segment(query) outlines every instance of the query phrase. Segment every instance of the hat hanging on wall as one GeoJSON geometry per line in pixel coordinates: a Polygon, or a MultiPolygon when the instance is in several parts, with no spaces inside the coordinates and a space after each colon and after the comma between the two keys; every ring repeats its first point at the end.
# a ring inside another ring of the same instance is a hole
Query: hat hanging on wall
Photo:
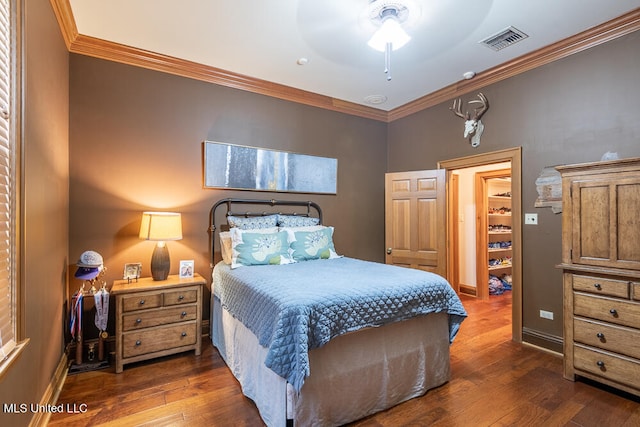
{"type": "Polygon", "coordinates": [[[103,268],[103,260],[102,256],[98,253],[92,250],[83,252],[76,264],[78,268],[75,274],[76,278],[84,280],[90,280],[95,279],[103,268]]]}

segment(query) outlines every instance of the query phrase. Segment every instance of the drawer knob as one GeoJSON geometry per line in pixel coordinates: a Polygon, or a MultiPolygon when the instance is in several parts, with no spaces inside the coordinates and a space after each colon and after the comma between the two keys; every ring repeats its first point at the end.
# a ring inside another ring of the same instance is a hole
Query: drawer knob
{"type": "Polygon", "coordinates": [[[141,318],[137,318],[136,321],[137,324],[139,324],[143,321],[142,320],[141,318]]]}
{"type": "Polygon", "coordinates": [[[146,304],[145,303],[145,300],[143,299],[141,300],[140,300],[139,304],[142,305],[146,304]]]}
{"type": "Polygon", "coordinates": [[[598,290],[601,290],[602,287],[600,283],[594,283],[594,287],[598,290]]]}
{"type": "Polygon", "coordinates": [[[181,336],[184,337],[188,336],[187,335],[187,333],[186,332],[182,332],[181,336]]]}
{"type": "Polygon", "coordinates": [[[180,301],[184,299],[184,296],[183,295],[179,295],[178,300],[180,300],[180,301]]]}
{"type": "Polygon", "coordinates": [[[135,344],[136,346],[140,346],[141,345],[141,341],[139,340],[137,340],[135,344]]]}
{"type": "Polygon", "coordinates": [[[188,314],[186,313],[188,312],[184,311],[181,313],[181,317],[184,317],[188,314]]]}
{"type": "Polygon", "coordinates": [[[614,316],[615,317],[619,316],[618,315],[618,313],[616,309],[613,308],[609,310],[610,314],[614,316]]]}
{"type": "Polygon", "coordinates": [[[605,363],[602,361],[600,360],[596,362],[596,365],[601,368],[600,369],[604,370],[605,368],[605,363]]]}
{"type": "Polygon", "coordinates": [[[605,335],[601,332],[600,332],[596,334],[597,338],[604,342],[605,341],[604,336],[605,335]]]}

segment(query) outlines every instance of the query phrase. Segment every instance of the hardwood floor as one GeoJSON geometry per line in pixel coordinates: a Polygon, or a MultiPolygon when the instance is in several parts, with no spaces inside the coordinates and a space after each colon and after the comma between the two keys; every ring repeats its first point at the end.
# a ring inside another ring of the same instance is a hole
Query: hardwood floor
{"type": "MultiPolygon", "coordinates": [[[[358,427],[399,426],[635,426],[640,425],[640,399],[582,381],[573,382],[562,379],[562,359],[556,355],[511,342],[510,307],[510,293],[483,302],[471,297],[461,297],[469,314],[451,348],[452,379],[445,385],[395,407],[351,424],[358,427]]],[[[240,393],[240,387],[208,340],[201,356],[195,357],[192,352],[127,366],[122,374],[115,374],[113,367],[69,376],[57,403],[87,409],[82,413],[61,413],[52,415],[48,426],[259,426],[263,425],[254,404],[240,393]]]]}

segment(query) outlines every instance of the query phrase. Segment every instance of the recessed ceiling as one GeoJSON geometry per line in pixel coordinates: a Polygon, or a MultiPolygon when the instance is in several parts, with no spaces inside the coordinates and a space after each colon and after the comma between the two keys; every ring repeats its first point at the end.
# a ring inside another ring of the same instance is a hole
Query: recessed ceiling
{"type": "Polygon", "coordinates": [[[277,1],[243,0],[226,1],[210,0],[191,0],[184,2],[169,0],[53,0],[69,3],[78,34],[185,60],[261,80],[388,112],[462,80],[464,72],[473,72],[476,76],[487,70],[596,26],[640,7],[640,0],[548,0],[526,1],[500,0],[413,0],[419,10],[418,18],[407,22],[404,29],[413,37],[408,44],[391,55],[393,78],[387,82],[384,72],[384,54],[369,48],[367,42],[375,28],[365,15],[369,0],[281,0],[277,1]],[[497,52],[479,42],[512,26],[529,36],[497,52]]]}

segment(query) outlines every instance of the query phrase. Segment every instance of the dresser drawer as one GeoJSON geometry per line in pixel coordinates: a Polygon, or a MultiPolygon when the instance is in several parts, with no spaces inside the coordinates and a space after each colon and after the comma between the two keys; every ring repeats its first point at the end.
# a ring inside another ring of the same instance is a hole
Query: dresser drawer
{"type": "Polygon", "coordinates": [[[123,322],[122,327],[124,331],[139,329],[191,320],[197,319],[197,307],[193,305],[181,307],[173,307],[160,310],[147,311],[139,312],[123,315],[123,322]]]}
{"type": "Polygon", "coordinates": [[[164,293],[164,305],[167,306],[180,304],[184,304],[196,302],[198,294],[198,288],[185,288],[174,291],[168,291],[164,293]]]}
{"type": "Polygon", "coordinates": [[[574,294],[574,314],[579,316],[586,317],[635,328],[640,328],[640,304],[634,302],[605,297],[602,297],[576,292],[574,294]]]}
{"type": "Polygon", "coordinates": [[[196,344],[197,334],[196,322],[189,322],[187,323],[157,328],[149,330],[134,331],[123,334],[123,357],[127,358],[168,349],[196,344]]]}
{"type": "Polygon", "coordinates": [[[640,284],[638,283],[633,283],[632,286],[632,299],[637,300],[635,301],[640,301],[640,284]]]}
{"type": "Polygon", "coordinates": [[[627,299],[629,296],[629,282],[627,281],[608,279],[604,279],[596,277],[587,276],[573,275],[573,290],[588,292],[601,295],[618,297],[627,299]]]}
{"type": "Polygon", "coordinates": [[[138,293],[127,295],[122,297],[122,311],[127,312],[136,310],[140,310],[156,308],[162,306],[162,293],[138,293]]]}
{"type": "Polygon", "coordinates": [[[581,370],[636,388],[640,387],[640,364],[636,360],[588,348],[578,345],[574,345],[574,364],[575,368],[581,370]]]}
{"type": "Polygon", "coordinates": [[[581,343],[640,359],[640,330],[617,326],[580,318],[574,318],[574,340],[581,343]]]}

